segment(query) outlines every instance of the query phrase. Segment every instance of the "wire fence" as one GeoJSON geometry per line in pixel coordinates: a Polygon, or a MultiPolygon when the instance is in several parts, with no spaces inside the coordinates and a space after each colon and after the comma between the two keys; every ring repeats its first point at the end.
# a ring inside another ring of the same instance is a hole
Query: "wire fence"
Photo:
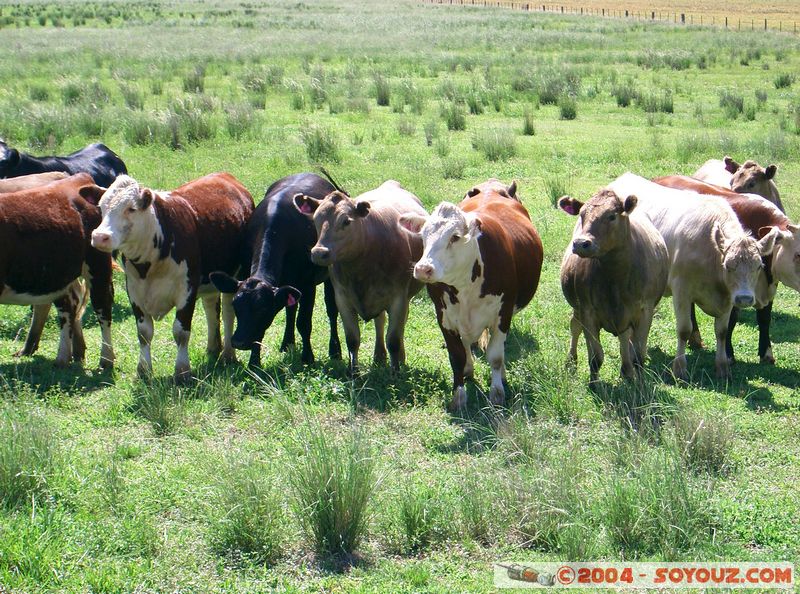
{"type": "Polygon", "coordinates": [[[759,30],[798,34],[798,21],[737,16],[733,17],[714,15],[648,10],[609,9],[605,8],[565,6],[557,4],[542,4],[526,2],[517,2],[502,0],[421,0],[425,3],[431,4],[494,7],[533,12],[593,16],[598,17],[630,19],[655,22],[667,22],[684,25],[713,26],[735,30],[755,31],[759,30]]]}

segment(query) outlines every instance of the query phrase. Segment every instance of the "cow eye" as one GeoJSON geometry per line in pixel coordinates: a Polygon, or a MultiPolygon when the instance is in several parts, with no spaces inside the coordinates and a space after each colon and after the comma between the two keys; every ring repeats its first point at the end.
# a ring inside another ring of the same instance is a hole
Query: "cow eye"
{"type": "Polygon", "coordinates": [[[132,213],[136,212],[136,208],[132,206],[130,207],[128,207],[126,211],[128,213],[132,213]]]}
{"type": "Polygon", "coordinates": [[[460,240],[460,236],[457,234],[455,234],[451,236],[449,243],[451,245],[459,241],[460,240]]]}
{"type": "Polygon", "coordinates": [[[346,227],[349,225],[350,225],[351,220],[348,217],[346,220],[345,218],[342,224],[342,227],[346,227]]]}
{"type": "Polygon", "coordinates": [[[616,214],[612,213],[607,217],[607,221],[612,222],[616,220],[616,214]]]}

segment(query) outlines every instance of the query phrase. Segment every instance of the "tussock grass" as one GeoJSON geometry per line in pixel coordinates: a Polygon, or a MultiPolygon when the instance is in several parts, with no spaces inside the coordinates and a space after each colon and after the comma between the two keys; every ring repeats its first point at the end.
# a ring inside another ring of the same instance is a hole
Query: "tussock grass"
{"type": "Polygon", "coordinates": [[[189,71],[184,74],[181,80],[184,92],[191,93],[203,93],[205,88],[205,79],[206,71],[204,65],[197,65],[189,71]]]}
{"type": "Polygon", "coordinates": [[[339,163],[341,160],[339,144],[338,138],[328,129],[320,125],[308,123],[300,131],[300,136],[301,140],[305,146],[308,158],[311,163],[321,163],[328,162],[339,163]]]}
{"type": "Polygon", "coordinates": [[[466,114],[462,106],[455,102],[441,104],[440,115],[445,122],[448,130],[453,131],[459,131],[466,130],[467,123],[466,118],[466,114]]]}
{"type": "Polygon", "coordinates": [[[516,139],[510,131],[503,129],[486,129],[475,133],[472,139],[472,145],[474,149],[482,154],[488,161],[504,161],[516,155],[517,151],[516,139]]]}
{"type": "Polygon", "coordinates": [[[378,106],[387,106],[390,104],[391,96],[391,85],[387,78],[382,73],[375,73],[373,76],[373,80],[375,91],[376,102],[378,106]]]}
{"type": "Polygon", "coordinates": [[[722,475],[731,470],[732,464],[730,453],[733,448],[734,430],[729,420],[717,415],[702,415],[689,409],[675,415],[672,420],[675,442],[675,446],[687,465],[698,472],[708,472],[713,474],[722,475]]]}
{"type": "Polygon", "coordinates": [[[148,383],[142,382],[135,384],[132,390],[132,398],[131,411],[149,422],[155,436],[164,436],[175,432],[180,425],[185,413],[184,404],[185,396],[184,389],[175,385],[173,381],[168,379],[155,379],[148,383]]]}
{"type": "Polygon", "coordinates": [[[523,125],[522,134],[526,136],[534,136],[536,132],[535,122],[530,108],[526,106],[523,115],[523,125]]]}
{"type": "Polygon", "coordinates": [[[577,103],[575,99],[568,95],[564,95],[558,100],[559,114],[560,120],[574,120],[577,116],[577,103]]]}
{"type": "Polygon", "coordinates": [[[795,75],[790,73],[780,73],[774,80],[774,85],[776,89],[781,89],[788,88],[792,86],[796,79],[795,75]]]}
{"type": "Polygon", "coordinates": [[[719,104],[728,119],[736,119],[744,110],[744,97],[740,94],[732,90],[726,89],[719,92],[719,104]]]}

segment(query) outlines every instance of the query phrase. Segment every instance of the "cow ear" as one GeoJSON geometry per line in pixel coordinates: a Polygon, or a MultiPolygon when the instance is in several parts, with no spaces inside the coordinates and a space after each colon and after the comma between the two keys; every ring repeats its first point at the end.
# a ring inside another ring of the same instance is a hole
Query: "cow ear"
{"type": "Polygon", "coordinates": [[[623,212],[626,214],[630,214],[638,204],[638,197],[634,195],[630,195],[623,201],[623,212]]]}
{"type": "Polygon", "coordinates": [[[791,224],[787,224],[787,231],[791,232],[791,233],[796,235],[796,234],[800,233],[800,226],[791,224]]]}
{"type": "Polygon", "coordinates": [[[578,214],[580,210],[583,205],[583,203],[569,196],[562,196],[558,202],[558,206],[566,213],[574,216],[578,214]]]}
{"type": "Polygon", "coordinates": [[[141,190],[138,200],[137,207],[140,210],[144,210],[150,207],[153,201],[153,193],[149,188],[145,188],[141,190]]]}
{"type": "Polygon", "coordinates": [[[16,167],[20,160],[20,155],[18,150],[11,148],[7,148],[3,159],[4,165],[8,167],[16,167]]]}
{"type": "Polygon", "coordinates": [[[80,188],[79,193],[82,198],[88,202],[96,206],[98,205],[101,198],[106,191],[106,189],[95,185],[83,186],[85,187],[80,188]]]}
{"type": "Polygon", "coordinates": [[[726,250],[727,246],[726,239],[721,228],[718,224],[715,224],[712,232],[714,240],[720,252],[724,254],[726,250]]]}
{"type": "Polygon", "coordinates": [[[286,307],[291,307],[297,304],[297,303],[301,297],[301,292],[295,288],[290,286],[285,286],[276,290],[275,294],[275,298],[278,304],[283,305],[284,303],[286,307]]]}
{"type": "Polygon", "coordinates": [[[297,210],[302,214],[310,216],[317,210],[321,202],[320,200],[300,193],[294,195],[292,200],[297,210]]]}
{"type": "Polygon", "coordinates": [[[238,290],[240,282],[233,277],[224,272],[211,272],[209,278],[214,287],[222,293],[235,294],[238,290]]]}
{"type": "Polygon", "coordinates": [[[783,231],[776,227],[772,226],[763,226],[758,229],[757,235],[759,239],[762,239],[770,233],[774,229],[778,229],[778,231],[775,240],[776,245],[780,244],[787,241],[791,241],[793,238],[793,232],[789,229],[783,231]]]}
{"type": "Polygon", "coordinates": [[[772,164],[765,168],[765,179],[769,180],[773,179],[775,175],[777,172],[777,166],[773,164],[772,164]]]}
{"type": "Polygon", "coordinates": [[[365,217],[369,214],[370,208],[370,203],[366,201],[360,201],[356,203],[355,213],[359,217],[365,217]]]}
{"type": "Polygon", "coordinates": [[[467,195],[465,196],[470,198],[480,194],[480,189],[476,187],[471,188],[466,194],[467,195]]]}
{"type": "Polygon", "coordinates": [[[724,156],[723,161],[726,171],[733,174],[740,168],[740,165],[729,156],[724,156]]]}
{"type": "Polygon", "coordinates": [[[517,191],[517,181],[513,180],[507,189],[509,196],[516,199],[517,197],[516,193],[517,191]]]}
{"type": "Polygon", "coordinates": [[[480,234],[482,228],[482,220],[477,216],[475,216],[469,219],[467,225],[469,238],[473,238],[480,234]]]}
{"type": "Polygon", "coordinates": [[[412,233],[417,234],[419,233],[427,220],[426,216],[421,215],[414,213],[405,213],[398,218],[398,225],[402,228],[412,233]]]}
{"type": "Polygon", "coordinates": [[[762,238],[758,242],[759,252],[761,256],[766,256],[772,253],[777,239],[781,231],[776,227],[772,227],[770,231],[762,238]]]}

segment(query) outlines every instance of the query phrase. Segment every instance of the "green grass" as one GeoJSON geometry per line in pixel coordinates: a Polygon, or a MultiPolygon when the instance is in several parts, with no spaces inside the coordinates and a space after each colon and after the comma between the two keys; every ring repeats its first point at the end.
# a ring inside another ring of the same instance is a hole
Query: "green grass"
{"type": "MultiPolygon", "coordinates": [[[[149,187],[168,189],[212,171],[228,170],[258,199],[273,180],[323,164],[354,195],[396,178],[430,209],[442,200],[459,201],[471,187],[490,177],[518,181],[518,193],[542,236],[545,256],[540,286],[531,304],[516,315],[507,341],[508,408],[492,410],[485,401],[491,371],[478,354],[468,410],[460,416],[446,413],[452,376],[433,308],[424,291],[412,300],[406,334],[407,367],[395,373],[371,364],[372,332],[365,324],[361,378],[349,381],[345,364],[327,359],[327,319],[317,306],[312,339],[318,362],[305,368],[297,350],[279,352],[284,319],[281,314],[264,337],[264,371],[253,377],[242,365],[216,366],[205,359],[205,316],[197,311],[189,351],[197,383],[175,387],[170,380],[175,356],[170,315],[155,324],[153,381],[137,380],[138,344],[122,277],[117,273],[113,334],[118,361],[114,372],[98,372],[100,332],[91,314],[86,316],[87,366],[54,369],[59,325],[50,319],[36,357],[14,359],[30,316],[28,307],[0,305],[0,585],[13,592],[247,591],[492,592],[491,560],[799,560],[797,478],[800,474],[799,311],[797,294],[782,286],[776,296],[772,334],[777,366],[758,364],[755,312],[744,311],[734,337],[737,360],[730,383],[713,380],[713,351],[689,352],[692,382],[681,387],[667,380],[675,339],[671,299],[664,298],[654,320],[645,380],[636,386],[620,382],[617,339],[602,335],[606,356],[597,393],[590,393],[584,340],[575,371],[566,369],[569,312],[557,274],[576,219],[552,207],[563,193],[584,200],[624,170],[647,176],[692,172],[707,159],[726,155],[780,165],[779,186],[790,217],[798,221],[800,98],[783,74],[798,72],[800,50],[793,36],[412,2],[245,3],[79,2],[2,3],[0,45],[14,50],[0,57],[0,136],[23,150],[61,155],[100,140],[124,157],[131,175],[149,187]],[[573,97],[577,119],[562,119],[559,97],[573,97]]],[[[698,315],[705,343],[712,343],[712,323],[698,315]]]]}

